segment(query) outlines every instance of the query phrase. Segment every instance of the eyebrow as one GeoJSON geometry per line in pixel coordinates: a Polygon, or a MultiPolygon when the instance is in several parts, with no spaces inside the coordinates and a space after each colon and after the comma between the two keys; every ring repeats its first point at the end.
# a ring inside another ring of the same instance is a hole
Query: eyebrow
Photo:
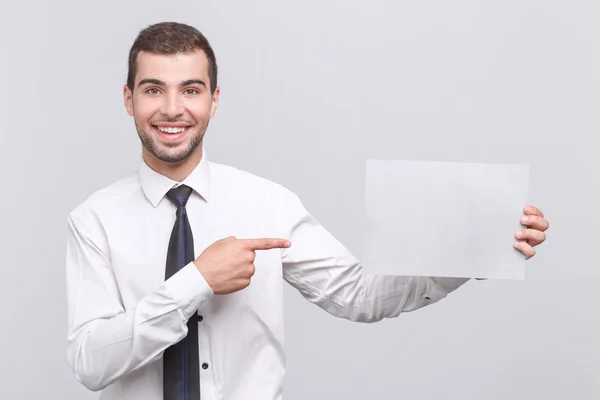
{"type": "MultiPolygon", "coordinates": [[[[158,79],[148,78],[147,79],[143,79],[139,82],[138,87],[139,87],[146,84],[151,84],[155,85],[164,86],[166,85],[166,83],[158,79]]],[[[205,82],[199,79],[190,79],[184,81],[180,83],[180,86],[187,86],[191,85],[196,84],[206,87],[207,86],[205,82]]]]}

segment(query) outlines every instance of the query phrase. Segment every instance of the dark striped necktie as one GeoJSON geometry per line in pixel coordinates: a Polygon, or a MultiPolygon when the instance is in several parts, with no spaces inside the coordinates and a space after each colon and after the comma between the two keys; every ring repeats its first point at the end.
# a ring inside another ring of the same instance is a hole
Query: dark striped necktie
{"type": "MultiPolygon", "coordinates": [[[[163,358],[163,400],[200,400],[199,354],[198,343],[198,322],[194,315],[187,322],[188,333],[185,338],[165,350],[163,358]]],[[[182,268],[194,260],[194,250],[193,237],[186,209],[187,202],[192,191],[190,187],[183,185],[170,190],[167,194],[168,199],[177,207],[176,214],[176,221],[171,234],[168,248],[165,279],[168,279],[182,268]]]]}

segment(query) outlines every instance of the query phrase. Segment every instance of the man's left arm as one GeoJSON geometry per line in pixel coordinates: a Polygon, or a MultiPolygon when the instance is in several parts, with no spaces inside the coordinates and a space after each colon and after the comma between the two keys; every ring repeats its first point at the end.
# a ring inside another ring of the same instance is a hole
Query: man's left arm
{"type": "MultiPolygon", "coordinates": [[[[292,247],[282,250],[282,255],[284,279],[301,293],[308,300],[334,316],[360,322],[375,322],[383,319],[396,317],[405,312],[410,312],[437,302],[445,297],[470,279],[462,278],[427,277],[419,276],[390,276],[366,274],[360,261],[305,209],[296,195],[287,191],[279,216],[281,222],[286,229],[292,247]]],[[[527,234],[534,236],[536,243],[520,242],[521,249],[531,253],[532,247],[543,241],[536,229],[530,229],[527,234]]],[[[543,218],[539,216],[534,218],[539,226],[543,218]]]]}

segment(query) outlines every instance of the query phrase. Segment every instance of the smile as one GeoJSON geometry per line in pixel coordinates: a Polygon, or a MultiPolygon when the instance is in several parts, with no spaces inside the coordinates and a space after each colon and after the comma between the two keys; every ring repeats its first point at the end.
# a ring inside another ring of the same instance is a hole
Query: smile
{"type": "Polygon", "coordinates": [[[180,133],[184,132],[186,128],[184,127],[157,127],[159,131],[163,132],[164,133],[180,133]]]}
{"type": "Polygon", "coordinates": [[[170,142],[178,142],[184,139],[190,127],[188,126],[183,127],[183,126],[178,127],[158,126],[154,125],[153,128],[162,139],[162,140],[170,142]]]}

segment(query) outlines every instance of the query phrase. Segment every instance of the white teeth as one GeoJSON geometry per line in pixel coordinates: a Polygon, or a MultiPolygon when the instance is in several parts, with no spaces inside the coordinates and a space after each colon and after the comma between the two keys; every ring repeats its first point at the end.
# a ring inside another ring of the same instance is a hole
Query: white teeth
{"type": "Polygon", "coordinates": [[[186,129],[184,128],[165,127],[158,127],[159,130],[164,133],[180,133],[184,131],[186,129]]]}

